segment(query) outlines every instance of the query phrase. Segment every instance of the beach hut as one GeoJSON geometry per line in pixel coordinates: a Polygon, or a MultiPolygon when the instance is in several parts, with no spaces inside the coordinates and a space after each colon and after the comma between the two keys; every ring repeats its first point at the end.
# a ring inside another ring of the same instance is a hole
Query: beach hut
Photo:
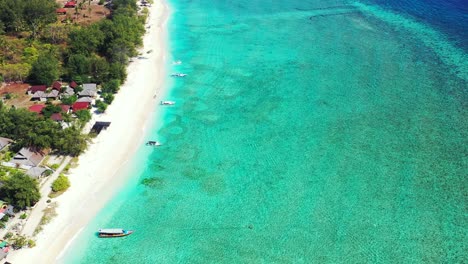
{"type": "Polygon", "coordinates": [[[62,84],[60,82],[56,81],[52,84],[52,89],[54,90],[61,91],[62,89],[62,84]]]}
{"type": "Polygon", "coordinates": [[[70,2],[65,3],[64,7],[67,8],[75,8],[76,4],[76,2],[72,1],[68,1],[70,2]]]}
{"type": "Polygon", "coordinates": [[[34,112],[40,114],[43,109],[43,108],[47,107],[43,104],[37,104],[35,105],[34,105],[28,108],[28,109],[30,112],[34,112]]]}
{"type": "Polygon", "coordinates": [[[56,10],[56,14],[61,15],[65,15],[67,12],[65,8],[59,8],[57,9],[56,10]]]}
{"type": "Polygon", "coordinates": [[[13,140],[8,138],[0,137],[0,151],[9,145],[13,142],[13,140]]]}
{"type": "Polygon", "coordinates": [[[34,86],[30,86],[28,90],[27,89],[27,93],[30,95],[34,95],[33,94],[39,91],[45,92],[47,88],[47,86],[45,85],[32,85],[34,86]]]}
{"type": "Polygon", "coordinates": [[[78,85],[75,81],[71,81],[73,82],[70,82],[69,87],[73,89],[76,89],[74,88],[78,87],[78,85]]]}
{"type": "Polygon", "coordinates": [[[111,122],[97,121],[93,126],[91,129],[91,133],[94,133],[99,134],[103,129],[105,130],[110,126],[111,122]]]}
{"type": "Polygon", "coordinates": [[[63,105],[60,105],[61,108],[63,113],[70,113],[71,106],[62,104],[63,105]]]}
{"type": "Polygon", "coordinates": [[[72,111],[75,112],[81,110],[85,110],[89,108],[90,104],[87,102],[75,102],[72,106],[72,111]]]}
{"type": "Polygon", "coordinates": [[[7,163],[15,164],[21,168],[24,169],[29,169],[33,167],[37,166],[41,163],[45,156],[45,153],[44,153],[40,151],[35,151],[31,149],[27,148],[23,148],[7,163]]]}
{"type": "Polygon", "coordinates": [[[53,113],[50,118],[54,121],[59,122],[63,121],[63,118],[61,113],[53,113]]]}

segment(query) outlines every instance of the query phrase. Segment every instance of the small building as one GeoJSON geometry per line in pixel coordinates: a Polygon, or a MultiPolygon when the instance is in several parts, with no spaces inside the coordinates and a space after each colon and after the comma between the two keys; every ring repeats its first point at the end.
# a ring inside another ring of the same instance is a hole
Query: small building
{"type": "Polygon", "coordinates": [[[63,113],[68,113],[66,114],[70,113],[71,109],[72,108],[68,105],[61,104],[60,106],[62,110],[63,113]]]}
{"type": "Polygon", "coordinates": [[[90,104],[94,103],[93,102],[93,98],[91,97],[81,97],[79,98],[78,98],[76,102],[88,102],[90,104]]]}
{"type": "Polygon", "coordinates": [[[67,12],[65,8],[59,8],[57,9],[56,10],[56,14],[61,15],[65,15],[67,12]]]}
{"type": "Polygon", "coordinates": [[[13,142],[13,140],[8,138],[0,137],[0,151],[7,147],[9,145],[13,142]]]}
{"type": "Polygon", "coordinates": [[[42,91],[37,91],[32,95],[31,100],[46,101],[46,100],[48,96],[48,94],[46,92],[42,91]]]}
{"type": "Polygon", "coordinates": [[[105,130],[110,126],[111,122],[97,121],[93,126],[91,129],[91,132],[94,133],[99,134],[103,129],[105,130]]]}
{"type": "Polygon", "coordinates": [[[83,90],[80,92],[78,94],[79,97],[95,97],[97,93],[97,85],[94,83],[87,83],[83,84],[83,90]]]}
{"type": "Polygon", "coordinates": [[[50,99],[57,99],[59,96],[59,91],[54,89],[55,90],[49,91],[51,92],[47,94],[47,98],[50,99]]]}
{"type": "Polygon", "coordinates": [[[63,121],[63,118],[61,113],[53,113],[50,118],[54,121],[59,122],[63,121]]]}
{"type": "Polygon", "coordinates": [[[35,151],[31,149],[27,148],[22,148],[8,163],[14,164],[24,169],[29,169],[33,167],[37,166],[41,163],[45,156],[45,153],[41,151],[35,151]]]}
{"type": "Polygon", "coordinates": [[[64,7],[67,8],[75,8],[76,4],[76,2],[72,1],[68,1],[70,2],[65,3],[64,7]]]}
{"type": "Polygon", "coordinates": [[[29,87],[29,88],[27,92],[29,95],[33,95],[35,93],[39,91],[45,92],[47,88],[47,86],[45,85],[36,85],[29,87]]]}
{"type": "Polygon", "coordinates": [[[78,85],[75,81],[72,81],[69,85],[70,88],[74,89],[79,86],[78,85]]]}
{"type": "Polygon", "coordinates": [[[62,84],[60,82],[56,81],[52,84],[52,89],[55,90],[59,91],[59,93],[62,89],[62,84]]]}
{"type": "Polygon", "coordinates": [[[49,169],[42,167],[31,167],[30,169],[26,171],[26,174],[30,177],[34,179],[39,179],[45,176],[46,172],[49,169]]]}
{"type": "Polygon", "coordinates": [[[64,91],[62,92],[61,97],[63,98],[67,98],[74,95],[75,93],[74,89],[70,87],[66,87],[64,91]]]}
{"type": "Polygon", "coordinates": [[[89,108],[90,106],[90,104],[86,102],[75,102],[72,106],[72,111],[75,112],[81,110],[85,110],[89,108]]]}
{"type": "Polygon", "coordinates": [[[38,104],[34,105],[28,108],[28,109],[30,112],[34,112],[40,114],[42,111],[46,106],[43,104],[38,104]]]}

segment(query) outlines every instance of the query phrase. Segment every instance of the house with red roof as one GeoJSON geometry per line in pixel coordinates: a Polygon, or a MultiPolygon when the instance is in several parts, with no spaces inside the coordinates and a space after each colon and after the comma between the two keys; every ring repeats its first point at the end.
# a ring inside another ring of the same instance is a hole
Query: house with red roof
{"type": "Polygon", "coordinates": [[[64,4],[66,5],[63,7],[68,8],[74,8],[76,6],[76,2],[72,1],[70,1],[64,4]]]}
{"type": "Polygon", "coordinates": [[[81,110],[85,110],[89,108],[90,104],[87,102],[75,102],[72,106],[73,113],[74,112],[81,110]]]}
{"type": "Polygon", "coordinates": [[[52,84],[52,89],[55,90],[59,91],[59,93],[62,89],[62,86],[60,82],[56,81],[52,84]]]}
{"type": "Polygon", "coordinates": [[[69,113],[71,108],[69,105],[65,105],[64,104],[60,105],[61,108],[63,113],[69,113]]]}
{"type": "Polygon", "coordinates": [[[38,104],[34,105],[28,108],[28,109],[30,112],[34,112],[40,114],[45,107],[46,107],[45,104],[38,104]]]}
{"type": "Polygon", "coordinates": [[[50,118],[53,120],[58,122],[63,121],[63,118],[61,113],[53,113],[50,118]]]}
{"type": "Polygon", "coordinates": [[[34,86],[30,86],[27,92],[29,94],[27,95],[32,95],[37,92],[39,91],[44,92],[46,91],[47,87],[46,85],[32,85],[34,86]]]}
{"type": "Polygon", "coordinates": [[[59,15],[65,15],[67,12],[65,8],[58,8],[57,10],[56,8],[56,13],[59,15]]]}
{"type": "Polygon", "coordinates": [[[73,90],[74,89],[79,85],[74,81],[73,81],[69,84],[69,88],[70,86],[73,90]]]}

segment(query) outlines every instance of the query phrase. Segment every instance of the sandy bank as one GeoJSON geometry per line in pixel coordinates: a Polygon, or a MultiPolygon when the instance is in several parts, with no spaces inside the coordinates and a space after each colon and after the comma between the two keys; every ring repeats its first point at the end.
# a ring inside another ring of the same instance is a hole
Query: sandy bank
{"type": "Polygon", "coordinates": [[[125,181],[125,176],[118,176],[117,172],[135,152],[138,146],[143,143],[143,128],[152,114],[154,109],[155,103],[162,99],[157,94],[165,94],[162,90],[166,74],[164,68],[167,52],[166,48],[167,38],[166,24],[169,13],[168,6],[163,2],[157,1],[151,8],[150,15],[147,25],[151,26],[144,38],[144,47],[141,52],[145,59],[137,59],[129,66],[127,82],[124,84],[105,114],[97,117],[96,121],[108,121],[112,122],[110,127],[99,135],[80,158],[78,167],[72,170],[70,175],[71,187],[66,193],[56,199],[58,206],[57,210],[58,216],[53,219],[37,237],[37,247],[13,252],[6,259],[13,263],[53,263],[60,262],[59,255],[72,238],[89,222],[121,186],[125,181]],[[148,49],[153,51],[147,55],[148,49]]]}

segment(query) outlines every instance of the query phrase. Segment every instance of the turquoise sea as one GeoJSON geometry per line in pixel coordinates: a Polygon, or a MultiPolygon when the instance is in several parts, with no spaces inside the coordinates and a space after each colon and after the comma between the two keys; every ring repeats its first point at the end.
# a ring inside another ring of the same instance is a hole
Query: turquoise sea
{"type": "Polygon", "coordinates": [[[173,80],[168,98],[177,101],[176,106],[164,108],[146,139],[159,139],[165,144],[159,148],[141,147],[129,168],[127,184],[81,233],[66,254],[66,263],[466,263],[468,257],[467,222],[468,101],[467,8],[463,1],[403,0],[396,1],[370,0],[353,1],[339,0],[231,0],[171,0],[172,16],[169,24],[171,56],[184,64],[170,67],[169,72],[185,72],[187,77],[173,80]],[[100,227],[122,227],[137,230],[131,236],[115,239],[98,239],[94,233],[100,227]]]}

